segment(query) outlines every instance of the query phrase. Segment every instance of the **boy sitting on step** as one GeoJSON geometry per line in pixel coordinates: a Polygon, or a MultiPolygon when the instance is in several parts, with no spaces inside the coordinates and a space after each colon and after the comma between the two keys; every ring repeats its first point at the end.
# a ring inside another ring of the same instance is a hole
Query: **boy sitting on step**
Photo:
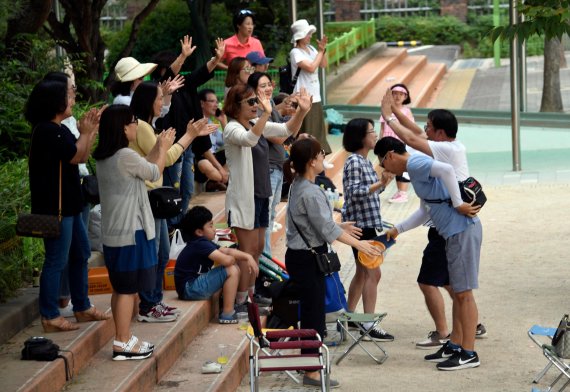
{"type": "Polygon", "coordinates": [[[175,287],[180,299],[185,300],[207,300],[216,292],[222,288],[223,306],[218,319],[220,324],[234,324],[238,322],[234,306],[241,268],[248,268],[256,274],[257,265],[249,254],[236,249],[222,248],[213,242],[215,235],[211,212],[203,206],[196,206],[189,210],[180,223],[180,229],[186,246],[178,256],[174,272],[175,287]],[[215,263],[218,267],[214,268],[215,263]]]}

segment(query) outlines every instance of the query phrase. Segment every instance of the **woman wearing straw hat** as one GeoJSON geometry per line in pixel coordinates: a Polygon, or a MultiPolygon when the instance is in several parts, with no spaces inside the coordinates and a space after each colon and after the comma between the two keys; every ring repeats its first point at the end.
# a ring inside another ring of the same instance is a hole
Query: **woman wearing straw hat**
{"type": "Polygon", "coordinates": [[[115,67],[115,73],[117,81],[111,86],[111,91],[114,97],[113,104],[119,104],[130,105],[131,98],[137,86],[142,82],[144,77],[150,74],[157,66],[157,64],[151,63],[141,63],[133,57],[124,57],[118,61],[115,67]]]}
{"type": "Polygon", "coordinates": [[[290,53],[291,71],[292,75],[296,74],[298,68],[301,69],[293,93],[299,92],[301,88],[305,88],[313,97],[313,105],[303,122],[302,130],[314,136],[319,142],[327,154],[332,153],[326,137],[327,133],[324,121],[324,115],[321,100],[318,72],[318,67],[326,67],[328,63],[325,54],[327,41],[327,37],[323,35],[322,39],[317,41],[317,48],[309,44],[312,36],[316,31],[316,27],[310,24],[304,19],[300,19],[291,25],[292,37],[291,43],[295,46],[290,53]]]}

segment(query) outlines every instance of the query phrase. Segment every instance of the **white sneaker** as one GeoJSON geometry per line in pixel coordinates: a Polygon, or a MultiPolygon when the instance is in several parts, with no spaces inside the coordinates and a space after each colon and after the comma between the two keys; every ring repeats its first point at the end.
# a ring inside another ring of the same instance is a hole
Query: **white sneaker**
{"type": "Polygon", "coordinates": [[[71,302],[71,300],[66,307],[60,308],[59,307],[59,312],[62,317],[74,317],[73,306],[71,302]]]}

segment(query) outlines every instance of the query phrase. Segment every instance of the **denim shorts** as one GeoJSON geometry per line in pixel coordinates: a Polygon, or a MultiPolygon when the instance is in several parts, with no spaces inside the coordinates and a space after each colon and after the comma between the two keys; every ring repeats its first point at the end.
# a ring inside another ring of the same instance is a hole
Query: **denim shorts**
{"type": "Polygon", "coordinates": [[[227,278],[226,268],[222,266],[213,269],[206,273],[199,276],[192,281],[186,283],[183,300],[205,300],[210,298],[215,293],[222,288],[227,278]]]}

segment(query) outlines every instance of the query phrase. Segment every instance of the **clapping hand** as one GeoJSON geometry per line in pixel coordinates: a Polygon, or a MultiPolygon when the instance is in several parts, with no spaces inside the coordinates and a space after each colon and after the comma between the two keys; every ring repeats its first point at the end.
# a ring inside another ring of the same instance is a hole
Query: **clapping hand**
{"type": "Polygon", "coordinates": [[[328,41],[328,39],[326,35],[323,35],[322,39],[320,40],[317,39],[317,41],[318,51],[323,52],[326,50],[326,46],[328,41]]]}
{"type": "Polygon", "coordinates": [[[312,97],[304,87],[302,87],[299,92],[295,95],[290,96],[291,100],[291,102],[295,102],[298,106],[297,105],[299,111],[300,110],[304,112],[308,112],[311,108],[312,104],[312,97]]]}
{"type": "Polygon", "coordinates": [[[166,130],[162,131],[157,137],[157,143],[159,143],[160,149],[165,152],[173,145],[175,138],[176,134],[174,128],[171,127],[166,130]]]}
{"type": "Polygon", "coordinates": [[[100,110],[96,108],[93,108],[86,112],[79,121],[78,128],[81,134],[90,135],[98,131],[99,123],[101,112],[107,107],[105,106],[100,110]]]}
{"type": "Polygon", "coordinates": [[[192,46],[192,39],[189,35],[185,35],[180,41],[181,47],[181,52],[183,56],[187,58],[188,57],[195,51],[196,47],[197,46],[192,46]]]}
{"type": "Polygon", "coordinates": [[[190,134],[194,138],[201,136],[205,136],[210,134],[217,130],[218,126],[215,124],[208,124],[208,119],[204,117],[204,118],[196,121],[192,120],[189,121],[187,127],[186,132],[190,134]]]}

